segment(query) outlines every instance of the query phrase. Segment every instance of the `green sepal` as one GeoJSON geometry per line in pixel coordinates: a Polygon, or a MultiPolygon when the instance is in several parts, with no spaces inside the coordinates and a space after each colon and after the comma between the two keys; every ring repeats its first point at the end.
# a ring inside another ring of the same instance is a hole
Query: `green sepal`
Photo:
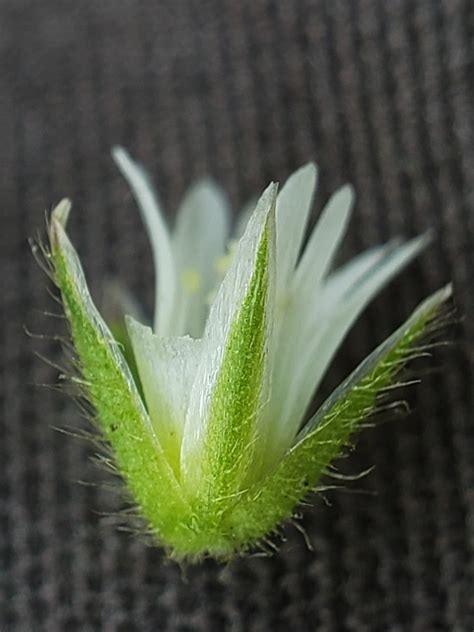
{"type": "Polygon", "coordinates": [[[135,384],[144,404],[146,404],[138,369],[133,351],[133,349],[123,317],[121,320],[112,320],[108,322],[111,333],[113,337],[119,345],[126,363],[129,368],[132,378],[135,384]]]}
{"type": "Polygon", "coordinates": [[[250,487],[223,521],[222,528],[231,531],[237,540],[255,543],[277,527],[283,521],[291,517],[297,506],[316,485],[331,463],[350,442],[351,437],[361,424],[376,409],[385,390],[393,385],[400,370],[416,352],[416,347],[435,321],[443,305],[451,295],[451,286],[446,286],[423,302],[406,322],[360,364],[358,368],[338,387],[299,434],[294,444],[275,468],[265,479],[250,487]]]}
{"type": "Polygon", "coordinates": [[[267,307],[269,287],[270,241],[273,237],[271,223],[273,215],[267,221],[257,253],[254,270],[247,293],[229,332],[222,364],[212,396],[204,444],[201,455],[202,467],[201,493],[211,502],[213,514],[218,512],[223,500],[226,505],[231,495],[239,494],[252,466],[255,444],[258,439],[257,430],[265,368],[268,324],[267,307]]]}
{"type": "Polygon", "coordinates": [[[125,480],[138,507],[138,511],[147,521],[151,530],[165,545],[173,542],[177,531],[182,532],[186,525],[177,521],[177,516],[189,513],[189,507],[184,499],[175,476],[164,455],[129,369],[124,359],[120,348],[92,301],[78,257],[65,232],[65,228],[70,206],[69,201],[63,201],[52,213],[49,231],[50,245],[50,256],[54,270],[54,279],[61,293],[65,313],[68,319],[86,396],[94,406],[96,412],[95,419],[104,437],[112,449],[117,469],[125,480]]]}

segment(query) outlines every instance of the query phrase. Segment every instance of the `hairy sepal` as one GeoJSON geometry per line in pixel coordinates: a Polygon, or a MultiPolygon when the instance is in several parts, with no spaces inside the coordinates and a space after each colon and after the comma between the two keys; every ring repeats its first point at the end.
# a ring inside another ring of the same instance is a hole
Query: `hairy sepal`
{"type": "Polygon", "coordinates": [[[129,369],[113,336],[92,302],[78,257],[64,230],[70,205],[64,200],[52,213],[49,231],[51,260],[54,268],[54,279],[61,292],[65,313],[69,321],[71,333],[87,397],[95,408],[97,424],[112,449],[117,468],[125,480],[138,507],[139,513],[146,519],[153,534],[166,545],[172,545],[178,539],[178,548],[183,538],[182,531],[187,526],[176,517],[189,515],[189,507],[184,499],[174,474],[164,455],[129,369]]]}
{"type": "Polygon", "coordinates": [[[291,517],[297,506],[309,492],[313,490],[333,459],[349,444],[351,437],[361,424],[377,407],[384,392],[396,382],[397,375],[416,350],[417,344],[430,330],[445,303],[451,295],[451,286],[446,286],[421,304],[407,321],[371,354],[361,364],[333,393],[297,436],[296,441],[272,472],[257,485],[250,486],[231,512],[226,517],[228,525],[222,527],[230,530],[238,540],[256,542],[273,530],[283,521],[291,517]]]}
{"type": "Polygon", "coordinates": [[[202,455],[203,463],[203,473],[201,482],[205,496],[213,498],[215,504],[220,504],[220,499],[225,501],[229,496],[240,492],[243,482],[250,473],[257,436],[257,425],[261,398],[265,364],[266,348],[266,312],[268,277],[268,227],[266,227],[257,258],[256,268],[246,297],[230,330],[222,366],[214,390],[209,412],[207,435],[202,455]]]}
{"type": "MultiPolygon", "coordinates": [[[[208,464],[202,471],[207,491],[218,502],[204,506],[185,489],[168,462],[119,346],[96,309],[89,294],[78,257],[65,232],[69,206],[65,201],[54,210],[50,225],[51,261],[54,268],[54,279],[61,292],[87,395],[96,410],[97,423],[113,452],[116,464],[152,533],[175,558],[197,559],[207,554],[224,560],[255,545],[293,515],[296,507],[314,487],[333,459],[339,455],[361,423],[375,410],[385,390],[393,385],[401,368],[415,352],[419,341],[430,329],[451,292],[449,286],[423,303],[405,324],[365,360],[325,403],[297,437],[294,444],[268,474],[258,479],[247,476],[245,485],[237,484],[243,472],[228,460],[229,467],[219,472],[221,457],[228,458],[219,448],[207,449],[208,464]]],[[[232,380],[243,380],[245,362],[225,365],[227,358],[237,352],[240,335],[233,335],[233,327],[249,331],[256,327],[257,357],[262,360],[260,324],[265,311],[262,290],[267,280],[264,266],[259,269],[258,260],[268,258],[264,237],[260,242],[256,265],[241,308],[249,301],[250,312],[237,314],[227,336],[221,371],[213,389],[216,396],[222,388],[222,398],[232,380]],[[219,378],[226,382],[221,388],[219,378]]],[[[259,359],[250,375],[249,410],[253,411],[257,401],[258,384],[263,370],[259,359]]],[[[237,438],[241,446],[252,447],[250,438],[257,427],[253,422],[250,434],[237,438]]],[[[217,399],[210,409],[216,424],[224,402],[217,399]]],[[[231,438],[237,413],[231,410],[226,439],[231,438]]]]}
{"type": "Polygon", "coordinates": [[[268,351],[274,293],[275,210],[276,186],[271,185],[262,196],[240,243],[235,257],[212,307],[203,340],[203,356],[194,385],[187,416],[181,456],[183,486],[202,514],[208,514],[212,522],[240,494],[245,481],[252,473],[252,465],[259,436],[260,409],[267,403],[269,378],[268,351]]]}

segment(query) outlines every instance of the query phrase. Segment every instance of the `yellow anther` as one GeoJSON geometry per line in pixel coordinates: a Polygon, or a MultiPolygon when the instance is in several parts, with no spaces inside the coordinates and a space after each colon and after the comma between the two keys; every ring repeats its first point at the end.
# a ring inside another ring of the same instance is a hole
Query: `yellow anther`
{"type": "Polygon", "coordinates": [[[225,254],[227,255],[223,255],[216,259],[215,264],[216,271],[220,274],[223,275],[226,273],[230,265],[232,258],[231,254],[225,254]]]}
{"type": "Polygon", "coordinates": [[[181,274],[181,281],[183,288],[187,291],[191,293],[197,292],[200,288],[202,283],[202,279],[200,274],[196,270],[192,269],[184,269],[181,274]]]}
{"type": "Polygon", "coordinates": [[[215,264],[215,268],[218,273],[223,276],[227,272],[234,257],[237,246],[237,240],[231,239],[227,245],[227,253],[216,259],[215,264]]]}

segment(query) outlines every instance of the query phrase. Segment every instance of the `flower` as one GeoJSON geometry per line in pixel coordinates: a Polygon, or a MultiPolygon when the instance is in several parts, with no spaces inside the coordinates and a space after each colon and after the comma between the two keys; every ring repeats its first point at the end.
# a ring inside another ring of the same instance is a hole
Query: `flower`
{"type": "Polygon", "coordinates": [[[66,199],[53,210],[49,232],[51,262],[69,323],[87,395],[96,410],[97,423],[113,453],[115,462],[152,534],[177,558],[197,558],[206,554],[225,559],[258,543],[291,515],[348,442],[359,425],[377,406],[380,398],[431,326],[451,292],[449,285],[430,297],[341,384],[313,416],[305,417],[315,391],[348,330],[369,301],[428,244],[427,235],[404,242],[399,239],[371,249],[333,272],[333,259],[346,230],[355,194],[347,185],[331,197],[301,254],[316,182],[316,167],[310,164],[293,173],[280,192],[273,182],[264,192],[247,220],[242,236],[228,247],[229,219],[225,197],[211,181],[198,182],[187,195],[178,214],[174,231],[170,236],[146,173],[120,148],[113,150],[116,162],[133,190],[152,244],[157,286],[153,328],[128,315],[124,318],[137,372],[134,376],[114,335],[92,302],[77,254],[65,231],[70,204],[66,199]]]}

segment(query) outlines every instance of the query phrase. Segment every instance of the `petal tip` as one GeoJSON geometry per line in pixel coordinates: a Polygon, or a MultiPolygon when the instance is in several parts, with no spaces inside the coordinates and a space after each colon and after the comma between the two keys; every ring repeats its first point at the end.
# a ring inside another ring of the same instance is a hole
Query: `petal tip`
{"type": "Polygon", "coordinates": [[[128,164],[132,162],[132,158],[125,148],[119,145],[112,146],[111,153],[112,157],[117,166],[122,170],[128,164]]]}
{"type": "Polygon", "coordinates": [[[58,222],[65,230],[67,223],[72,205],[70,200],[68,198],[64,198],[59,202],[53,210],[51,216],[52,222],[58,222]]]}
{"type": "Polygon", "coordinates": [[[344,200],[346,198],[351,205],[354,203],[356,195],[354,186],[350,183],[346,183],[340,187],[337,193],[342,196],[344,196],[344,200]]]}
{"type": "Polygon", "coordinates": [[[298,175],[303,178],[308,180],[313,188],[315,189],[318,178],[318,168],[316,164],[312,160],[302,166],[296,171],[294,175],[298,175]]]}
{"type": "Polygon", "coordinates": [[[318,171],[318,167],[314,161],[310,161],[302,165],[298,171],[307,173],[316,176],[318,171]]]}

